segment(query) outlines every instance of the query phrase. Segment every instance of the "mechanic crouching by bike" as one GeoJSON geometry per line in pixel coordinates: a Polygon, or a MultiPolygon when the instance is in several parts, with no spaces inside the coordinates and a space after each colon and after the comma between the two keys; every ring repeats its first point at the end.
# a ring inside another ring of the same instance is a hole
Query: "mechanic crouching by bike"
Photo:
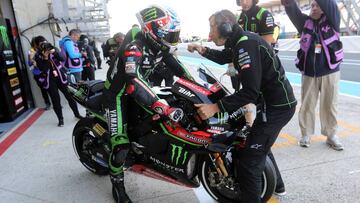
{"type": "Polygon", "coordinates": [[[113,185],[113,196],[116,202],[131,202],[125,191],[123,165],[130,147],[129,140],[126,130],[127,122],[125,94],[132,96],[137,102],[147,108],[151,109],[158,114],[166,116],[174,122],[180,121],[184,115],[182,109],[170,107],[166,101],[158,98],[151,88],[146,77],[151,70],[160,62],[164,62],[166,66],[172,69],[176,76],[192,79],[180,63],[170,52],[171,46],[178,42],[179,32],[179,22],[175,13],[169,9],[165,10],[157,6],[151,6],[141,11],[137,14],[142,30],[136,34],[135,39],[131,42],[125,42],[119,49],[107,73],[107,79],[105,83],[104,96],[104,105],[108,120],[108,125],[111,138],[110,139],[112,151],[109,158],[110,178],[113,185]]]}
{"type": "Polygon", "coordinates": [[[231,95],[225,97],[215,104],[197,104],[198,112],[202,119],[208,119],[218,112],[232,112],[251,103],[256,104],[258,100],[263,100],[263,115],[258,115],[255,120],[248,137],[244,148],[237,150],[236,156],[239,166],[239,184],[242,196],[241,202],[261,203],[261,177],[264,170],[266,157],[275,141],[280,131],[289,121],[294,115],[297,102],[294,96],[292,88],[285,75],[285,72],[278,57],[274,53],[271,46],[259,36],[253,33],[244,31],[237,23],[234,14],[227,10],[222,10],[214,14],[209,18],[210,24],[210,37],[217,46],[226,46],[222,51],[212,49],[195,44],[190,44],[187,49],[191,52],[196,51],[205,57],[220,64],[234,63],[235,68],[239,73],[238,77],[242,84],[242,88],[231,95]]]}

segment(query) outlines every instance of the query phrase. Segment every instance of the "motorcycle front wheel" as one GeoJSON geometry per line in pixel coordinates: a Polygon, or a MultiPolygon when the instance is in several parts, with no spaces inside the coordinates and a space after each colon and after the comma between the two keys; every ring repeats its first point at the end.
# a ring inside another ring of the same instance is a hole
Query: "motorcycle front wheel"
{"type": "Polygon", "coordinates": [[[107,164],[108,157],[105,151],[103,150],[104,148],[103,143],[104,145],[105,140],[101,140],[104,139],[95,135],[97,134],[92,129],[96,121],[92,118],[85,118],[78,121],[74,128],[72,137],[73,147],[76,154],[82,164],[90,171],[98,175],[108,175],[109,171],[107,164]]]}
{"type": "MultiPolygon", "coordinates": [[[[208,155],[201,164],[199,174],[198,174],[203,186],[210,196],[215,200],[219,202],[239,202],[241,199],[241,192],[237,183],[234,177],[229,177],[224,180],[220,180],[214,167],[208,155]]],[[[262,175],[262,183],[261,202],[267,202],[271,197],[274,191],[276,184],[276,174],[274,166],[271,160],[267,157],[265,165],[265,169],[262,175]]]]}

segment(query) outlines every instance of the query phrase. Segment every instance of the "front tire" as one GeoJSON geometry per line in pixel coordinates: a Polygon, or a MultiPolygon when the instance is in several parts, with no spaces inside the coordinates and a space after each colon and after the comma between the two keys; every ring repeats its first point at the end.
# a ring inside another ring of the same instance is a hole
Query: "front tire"
{"type": "MultiPolygon", "coordinates": [[[[215,175],[212,163],[208,156],[204,158],[204,159],[200,166],[199,171],[199,176],[203,186],[210,196],[215,200],[219,202],[239,202],[241,199],[241,192],[239,187],[233,186],[237,184],[230,184],[220,188],[215,186],[211,186],[210,179],[211,173],[215,175]]],[[[274,191],[276,184],[276,174],[275,169],[271,160],[267,157],[265,165],[265,169],[262,175],[262,185],[261,202],[267,202],[271,197],[274,191]]]]}
{"type": "Polygon", "coordinates": [[[105,142],[104,138],[100,137],[99,138],[92,128],[96,124],[96,120],[93,118],[85,118],[78,121],[74,128],[72,136],[73,147],[76,154],[82,164],[90,171],[98,175],[108,175],[109,171],[107,165],[108,156],[104,152],[104,150],[102,150],[102,153],[96,153],[95,150],[104,149],[104,145],[100,144],[105,142]],[[99,154],[103,154],[103,157],[99,157],[98,158],[99,154]]]}

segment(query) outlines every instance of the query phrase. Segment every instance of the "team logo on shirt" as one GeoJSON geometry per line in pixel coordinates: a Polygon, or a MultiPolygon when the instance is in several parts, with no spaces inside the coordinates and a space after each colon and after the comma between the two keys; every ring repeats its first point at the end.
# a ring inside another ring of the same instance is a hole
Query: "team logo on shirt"
{"type": "Polygon", "coordinates": [[[246,51],[242,48],[239,49],[238,62],[239,66],[241,70],[244,69],[250,68],[251,66],[251,60],[249,55],[247,51],[246,51]]]}
{"type": "Polygon", "coordinates": [[[265,23],[267,27],[272,27],[274,24],[274,19],[273,18],[269,13],[266,18],[265,23]]]}

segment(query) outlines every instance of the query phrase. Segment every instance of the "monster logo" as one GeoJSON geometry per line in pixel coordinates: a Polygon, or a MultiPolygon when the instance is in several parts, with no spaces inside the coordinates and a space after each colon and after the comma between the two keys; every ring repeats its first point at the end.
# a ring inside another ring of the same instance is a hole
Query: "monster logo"
{"type": "Polygon", "coordinates": [[[185,162],[187,157],[188,152],[184,150],[183,149],[181,146],[178,146],[174,144],[171,144],[172,148],[171,162],[176,164],[177,165],[179,164],[179,160],[182,166],[185,162]],[[183,156],[182,160],[181,162],[181,158],[183,156]]]}
{"type": "Polygon", "coordinates": [[[10,43],[7,33],[7,30],[5,26],[0,26],[0,31],[2,39],[3,42],[5,47],[8,48],[10,43]]]}
{"type": "Polygon", "coordinates": [[[156,19],[157,17],[157,12],[155,8],[150,8],[152,9],[147,10],[145,14],[144,15],[143,19],[145,22],[156,19]]]}

